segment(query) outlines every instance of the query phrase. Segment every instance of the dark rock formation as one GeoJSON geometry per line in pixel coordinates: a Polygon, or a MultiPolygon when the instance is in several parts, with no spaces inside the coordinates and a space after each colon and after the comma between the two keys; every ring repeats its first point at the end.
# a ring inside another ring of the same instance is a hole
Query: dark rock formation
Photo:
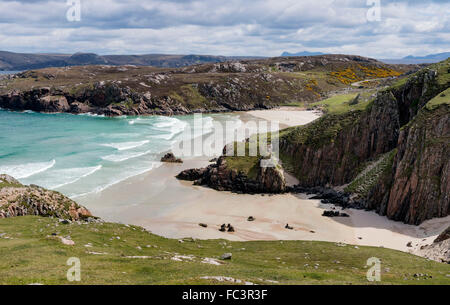
{"type": "Polygon", "coordinates": [[[202,168],[204,169],[191,169],[185,170],[178,174],[176,177],[181,180],[190,181],[196,181],[202,178],[206,170],[206,168],[202,168]]]}
{"type": "Polygon", "coordinates": [[[446,230],[439,235],[434,242],[435,243],[437,243],[450,239],[450,225],[446,230]]]}
{"type": "Polygon", "coordinates": [[[183,162],[180,158],[176,158],[174,154],[172,153],[167,153],[161,158],[161,162],[172,163],[183,163],[183,162]]]}
{"type": "Polygon", "coordinates": [[[181,180],[195,181],[195,185],[206,185],[219,191],[230,191],[242,193],[256,194],[257,193],[283,193],[287,189],[283,172],[279,167],[260,167],[256,179],[251,179],[244,173],[228,167],[226,157],[222,156],[218,160],[216,164],[213,164],[204,169],[191,169],[182,172],[176,177],[181,180]]]}
{"type": "Polygon", "coordinates": [[[324,211],[322,215],[322,216],[327,217],[331,217],[329,218],[336,217],[349,217],[349,215],[345,213],[342,213],[338,211],[324,211]]]}

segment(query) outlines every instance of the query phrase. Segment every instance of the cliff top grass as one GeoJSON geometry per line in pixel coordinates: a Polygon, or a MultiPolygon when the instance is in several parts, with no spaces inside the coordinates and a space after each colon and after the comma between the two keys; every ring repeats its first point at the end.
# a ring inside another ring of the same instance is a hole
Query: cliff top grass
{"type": "Polygon", "coordinates": [[[434,98],[427,103],[425,107],[429,110],[432,110],[438,107],[443,104],[450,105],[450,88],[447,89],[439,94],[434,98]]]}
{"type": "Polygon", "coordinates": [[[267,137],[266,133],[252,135],[245,143],[234,142],[234,156],[229,156],[225,157],[226,162],[229,169],[233,169],[243,173],[250,179],[256,180],[260,166],[261,153],[259,147],[261,138],[264,137],[265,142],[269,144],[271,140],[271,136],[267,137]],[[238,156],[238,154],[242,148],[238,148],[238,145],[244,145],[243,147],[245,150],[245,156],[238,156]],[[250,152],[250,140],[252,143],[252,145],[256,145],[256,155],[250,152]]]}
{"type": "Polygon", "coordinates": [[[324,145],[335,141],[340,131],[358,122],[362,112],[361,110],[356,110],[340,113],[328,113],[315,121],[303,126],[287,128],[280,132],[280,138],[287,141],[293,145],[297,145],[301,144],[306,145],[310,145],[315,148],[319,148],[324,145]]]}
{"type": "Polygon", "coordinates": [[[139,227],[108,223],[77,224],[61,225],[56,219],[28,216],[0,220],[0,257],[0,284],[107,284],[232,284],[205,277],[226,276],[258,284],[396,284],[449,284],[450,265],[442,264],[401,252],[382,248],[345,246],[333,243],[306,241],[287,241],[233,242],[222,240],[202,240],[186,239],[182,242],[153,235],[139,227]],[[367,271],[366,262],[371,256],[381,259],[381,283],[368,283],[366,276],[367,271]],[[81,282],[69,282],[66,276],[68,269],[67,260],[72,257],[78,257],[81,262],[81,282]],[[76,243],[72,246],[64,245],[58,237],[49,237],[53,233],[65,237],[69,236],[76,243]],[[222,261],[218,258],[225,253],[233,253],[232,260],[222,261]],[[214,265],[201,262],[206,258],[216,259],[221,265],[214,265]],[[427,274],[433,278],[419,280],[413,276],[418,273],[427,274]]]}
{"type": "Polygon", "coordinates": [[[437,72],[436,80],[438,85],[442,87],[449,86],[450,84],[450,58],[446,59],[446,60],[436,63],[430,65],[425,68],[418,71],[407,77],[404,77],[394,83],[389,89],[396,89],[400,88],[413,78],[420,73],[427,70],[433,70],[437,72]]]}
{"type": "Polygon", "coordinates": [[[242,156],[240,157],[226,157],[227,167],[231,169],[234,169],[245,174],[248,178],[255,180],[257,178],[259,167],[259,162],[260,158],[255,156],[242,156]]]}

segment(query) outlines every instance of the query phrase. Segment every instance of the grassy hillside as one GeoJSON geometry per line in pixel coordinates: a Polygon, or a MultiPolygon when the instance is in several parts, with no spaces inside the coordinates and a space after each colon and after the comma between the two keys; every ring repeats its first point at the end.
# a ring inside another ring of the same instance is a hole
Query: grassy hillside
{"type": "Polygon", "coordinates": [[[81,261],[81,284],[231,284],[232,282],[220,282],[213,277],[225,276],[244,281],[261,284],[369,284],[366,278],[366,262],[369,257],[379,257],[382,262],[382,284],[448,284],[450,280],[450,265],[441,264],[408,254],[383,248],[360,247],[332,243],[301,241],[247,242],[232,242],[221,240],[209,240],[205,241],[186,239],[182,242],[156,236],[138,227],[107,223],[79,224],[61,225],[56,219],[28,216],[0,220],[0,284],[70,284],[65,277],[69,266],[65,265],[69,257],[78,257],[81,261]],[[51,233],[64,237],[69,236],[76,243],[72,246],[65,245],[51,233]],[[227,252],[234,254],[231,260],[221,261],[218,257],[227,252]],[[221,265],[203,263],[206,257],[221,265]],[[419,278],[413,274],[428,274],[419,278]]]}

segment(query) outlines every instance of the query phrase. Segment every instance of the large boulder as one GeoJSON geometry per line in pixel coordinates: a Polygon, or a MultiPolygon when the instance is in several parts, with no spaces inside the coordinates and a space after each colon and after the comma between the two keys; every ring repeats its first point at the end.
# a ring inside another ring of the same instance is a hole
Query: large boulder
{"type": "Polygon", "coordinates": [[[172,163],[183,163],[183,162],[180,158],[176,158],[174,154],[170,152],[170,153],[165,154],[161,159],[161,162],[172,163]]]}

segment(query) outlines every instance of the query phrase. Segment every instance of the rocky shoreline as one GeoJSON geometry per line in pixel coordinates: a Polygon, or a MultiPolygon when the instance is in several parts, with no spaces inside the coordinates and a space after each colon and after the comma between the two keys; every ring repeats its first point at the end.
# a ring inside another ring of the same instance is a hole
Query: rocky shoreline
{"type": "Polygon", "coordinates": [[[63,195],[57,192],[48,190],[35,185],[25,186],[11,176],[0,174],[0,219],[13,217],[30,215],[48,217],[56,217],[62,219],[77,221],[82,220],[96,219],[89,210],[63,195]]]}
{"type": "Polygon", "coordinates": [[[107,65],[52,68],[23,72],[0,80],[0,108],[20,111],[29,110],[48,113],[90,113],[107,116],[136,115],[163,115],[167,116],[200,113],[210,113],[267,109],[288,103],[308,103],[320,100],[332,93],[349,87],[348,81],[339,76],[350,68],[356,80],[376,77],[372,73],[381,72],[388,76],[397,76],[418,68],[414,66],[403,66],[387,65],[372,59],[355,56],[339,55],[325,55],[316,57],[282,58],[228,62],[198,65],[176,69],[132,66],[105,66],[107,65]],[[298,78],[297,72],[313,71],[313,80],[298,78]]]}
{"type": "Polygon", "coordinates": [[[258,167],[258,171],[256,177],[252,178],[238,170],[228,167],[226,157],[222,156],[215,163],[206,168],[198,169],[192,169],[186,170],[177,175],[177,178],[181,180],[194,181],[194,185],[205,185],[219,191],[230,191],[238,193],[254,194],[265,193],[270,193],[274,194],[278,193],[282,193],[286,191],[286,181],[282,170],[278,167],[258,167]]]}

